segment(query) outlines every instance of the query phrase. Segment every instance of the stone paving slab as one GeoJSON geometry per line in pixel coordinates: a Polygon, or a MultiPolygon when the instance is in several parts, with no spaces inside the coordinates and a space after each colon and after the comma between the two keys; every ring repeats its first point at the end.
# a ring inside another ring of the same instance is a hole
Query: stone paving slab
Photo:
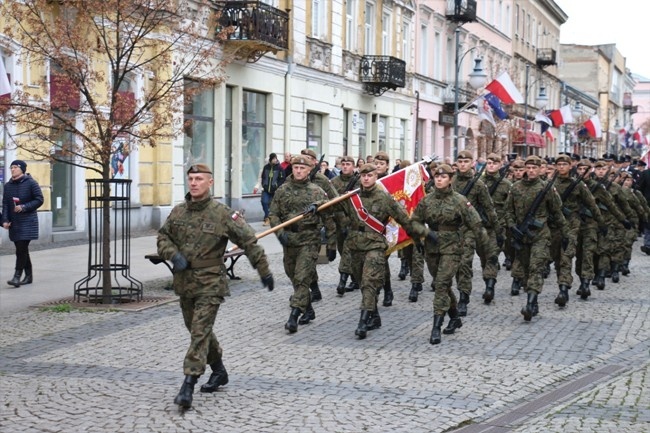
{"type": "MultiPolygon", "coordinates": [[[[428,344],[433,293],[425,288],[416,304],[407,301],[410,283],[392,280],[396,297],[392,307],[380,309],[383,325],[361,342],[353,335],[359,316],[360,292],[351,292],[340,298],[335,295],[338,261],[318,267],[324,300],[315,304],[317,319],[291,336],[282,328],[289,312],[290,283],[282,271],[282,255],[274,253],[269,256],[276,276],[276,291],[263,290],[255,272],[244,259],[238,265],[242,281],[230,281],[232,293],[220,310],[214,330],[222,345],[231,383],[213,394],[195,393],[193,408],[183,413],[172,403],[182,381],[182,360],[189,340],[176,302],[136,313],[74,311],[67,313],[27,309],[0,316],[0,430],[11,432],[190,432],[209,431],[232,432],[448,432],[472,428],[482,431],[545,432],[648,432],[649,410],[648,378],[650,342],[650,288],[647,283],[650,257],[634,253],[632,274],[602,291],[592,290],[593,296],[587,303],[576,299],[574,287],[568,309],[559,309],[553,303],[557,288],[551,275],[540,298],[540,316],[526,324],[519,312],[526,297],[509,297],[510,280],[504,270],[500,271],[496,299],[489,307],[480,302],[484,283],[475,274],[472,300],[462,328],[437,346],[428,344]],[[523,413],[515,425],[493,426],[489,421],[535,403],[556,389],[607,366],[619,366],[621,372],[540,408],[539,413],[523,413]]],[[[400,263],[396,257],[391,258],[392,275],[397,275],[400,263]]]]}

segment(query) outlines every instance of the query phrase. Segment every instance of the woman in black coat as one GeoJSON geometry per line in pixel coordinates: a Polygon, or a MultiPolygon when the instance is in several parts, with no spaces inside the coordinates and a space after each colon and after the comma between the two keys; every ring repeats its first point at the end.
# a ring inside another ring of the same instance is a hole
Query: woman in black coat
{"type": "Polygon", "coordinates": [[[9,237],[16,247],[16,260],[14,278],[6,282],[18,288],[21,284],[29,284],[33,282],[32,265],[29,254],[29,241],[38,239],[39,232],[37,210],[45,202],[39,185],[26,171],[26,163],[21,160],[15,160],[10,164],[11,178],[5,185],[3,199],[2,224],[4,228],[9,230],[9,237]],[[24,270],[25,272],[24,280],[19,280],[24,270]]]}

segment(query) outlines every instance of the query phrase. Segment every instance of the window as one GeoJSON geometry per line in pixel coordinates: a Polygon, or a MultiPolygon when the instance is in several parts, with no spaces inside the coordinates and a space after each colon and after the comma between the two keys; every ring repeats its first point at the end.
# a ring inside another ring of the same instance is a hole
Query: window
{"type": "Polygon", "coordinates": [[[382,55],[391,55],[391,48],[392,42],[391,37],[392,33],[391,26],[391,15],[384,11],[382,19],[382,55]]]}
{"type": "Polygon", "coordinates": [[[184,84],[186,92],[184,104],[184,171],[190,166],[197,163],[204,163],[213,168],[214,158],[214,98],[213,89],[209,89],[198,91],[199,83],[186,79],[184,84]]]}
{"type": "Polygon", "coordinates": [[[252,194],[264,163],[266,151],[266,107],[267,103],[265,94],[257,93],[244,90],[243,95],[242,122],[242,161],[243,165],[242,174],[242,194],[252,194]]]}
{"type": "MultiPolygon", "coordinates": [[[[411,21],[404,20],[402,27],[402,49],[401,58],[408,62],[412,61],[406,59],[412,59],[411,48],[411,21]]],[[[410,64],[411,68],[414,65],[410,64]]]]}
{"type": "Polygon", "coordinates": [[[400,159],[403,160],[405,159],[406,151],[406,120],[402,119],[400,119],[399,128],[399,144],[400,148],[399,155],[400,159]]]}
{"type": "Polygon", "coordinates": [[[366,158],[366,156],[369,152],[371,150],[367,148],[367,123],[368,113],[359,113],[358,127],[359,135],[359,152],[358,157],[362,158],[366,158]]]}
{"type": "Polygon", "coordinates": [[[322,39],[326,39],[327,35],[327,0],[312,0],[312,37],[322,39]]]}
{"type": "Polygon", "coordinates": [[[320,114],[311,112],[307,112],[307,128],[306,147],[313,150],[318,155],[322,155],[322,148],[323,116],[320,114]]]}
{"type": "Polygon", "coordinates": [[[455,74],[454,70],[455,66],[455,43],[451,37],[448,37],[447,40],[446,61],[446,65],[447,69],[446,72],[447,80],[450,81],[455,80],[455,74]]]}
{"type": "Polygon", "coordinates": [[[386,142],[388,123],[386,116],[379,116],[378,123],[378,151],[387,151],[386,142]]]}
{"type": "Polygon", "coordinates": [[[519,9],[519,5],[516,5],[515,10],[515,35],[518,36],[519,36],[520,32],[520,25],[519,18],[520,20],[519,9]]]}
{"type": "Polygon", "coordinates": [[[357,3],[356,0],[347,0],[346,5],[346,49],[350,52],[356,48],[357,29],[356,21],[357,3]]]}
{"type": "Polygon", "coordinates": [[[422,24],[420,32],[421,32],[420,47],[420,73],[426,76],[429,72],[428,62],[430,58],[429,54],[428,28],[427,24],[422,24]]]}
{"type": "Polygon", "coordinates": [[[375,54],[375,8],[374,4],[370,3],[366,3],[365,12],[364,36],[365,38],[365,54],[370,55],[375,54]]]}
{"type": "Polygon", "coordinates": [[[433,63],[434,71],[434,76],[433,74],[434,79],[441,80],[442,78],[442,60],[441,56],[442,54],[441,37],[441,33],[436,30],[434,37],[434,44],[433,57],[434,65],[433,63]]]}

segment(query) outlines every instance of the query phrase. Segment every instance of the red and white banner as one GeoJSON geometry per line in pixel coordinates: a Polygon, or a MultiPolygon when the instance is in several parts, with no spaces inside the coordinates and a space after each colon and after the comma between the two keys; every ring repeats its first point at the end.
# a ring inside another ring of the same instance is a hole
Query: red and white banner
{"type": "MultiPolygon", "coordinates": [[[[429,179],[428,173],[421,163],[416,163],[378,180],[378,184],[382,185],[387,192],[391,194],[393,198],[403,206],[409,216],[412,214],[420,200],[425,196],[425,186],[429,179]]],[[[386,226],[385,236],[389,245],[387,255],[409,245],[413,242],[404,229],[391,218],[386,226]]]]}

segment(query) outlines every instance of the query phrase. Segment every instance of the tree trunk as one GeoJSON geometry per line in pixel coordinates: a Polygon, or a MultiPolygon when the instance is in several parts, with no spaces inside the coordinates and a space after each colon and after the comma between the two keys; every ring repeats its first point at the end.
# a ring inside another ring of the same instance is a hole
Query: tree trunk
{"type": "Polygon", "coordinates": [[[102,231],[101,235],[102,265],[102,304],[110,304],[112,301],[111,263],[110,232],[111,226],[110,207],[111,185],[109,182],[110,178],[110,162],[104,165],[102,172],[103,185],[102,192],[102,231]]]}

